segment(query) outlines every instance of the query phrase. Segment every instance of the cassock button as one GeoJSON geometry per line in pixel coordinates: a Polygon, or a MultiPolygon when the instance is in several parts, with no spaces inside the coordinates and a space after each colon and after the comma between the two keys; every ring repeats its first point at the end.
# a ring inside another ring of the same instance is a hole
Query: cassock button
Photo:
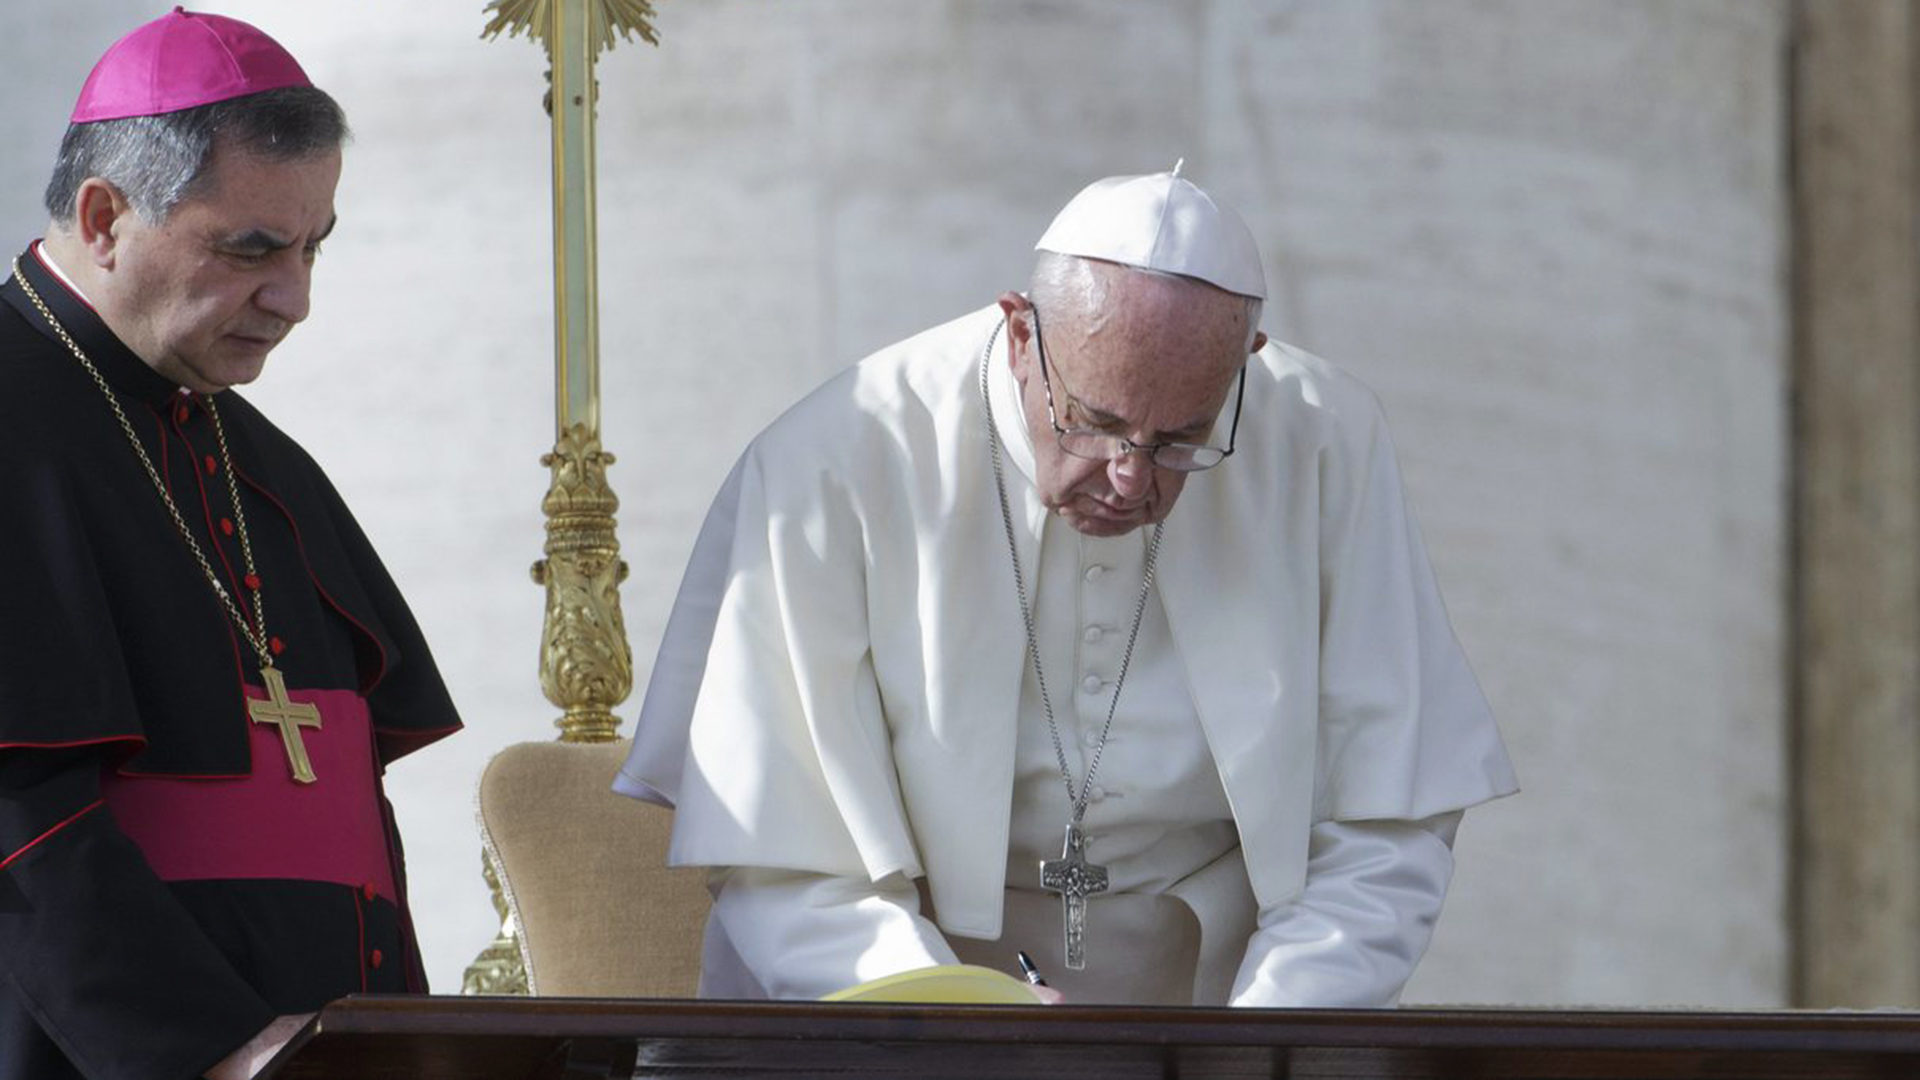
{"type": "Polygon", "coordinates": [[[206,455],[203,460],[203,464],[206,474],[210,476],[217,473],[218,464],[215,458],[210,455],[206,455]]]}
{"type": "Polygon", "coordinates": [[[261,580],[257,574],[250,573],[244,576],[243,582],[248,589],[258,591],[261,587],[261,580]]]}
{"type": "Polygon", "coordinates": [[[1096,564],[1089,567],[1084,574],[1084,580],[1090,583],[1095,582],[1104,575],[1106,568],[1102,565],[1096,564]]]}
{"type": "Polygon", "coordinates": [[[1083,633],[1083,639],[1086,643],[1091,644],[1097,643],[1102,639],[1104,632],[1100,626],[1088,626],[1083,633]]]}
{"type": "Polygon", "coordinates": [[[176,422],[180,424],[185,424],[189,420],[190,414],[189,408],[185,403],[181,403],[176,406],[175,415],[176,422]]]}
{"type": "Polygon", "coordinates": [[[372,883],[365,883],[362,887],[362,894],[365,900],[369,902],[373,901],[376,895],[375,888],[372,883]]]}
{"type": "Polygon", "coordinates": [[[229,518],[221,518],[219,524],[219,528],[225,536],[232,537],[235,532],[233,521],[229,518]]]}
{"type": "Polygon", "coordinates": [[[1096,694],[1101,690],[1104,684],[1102,680],[1096,675],[1089,675],[1083,680],[1082,685],[1083,690],[1089,694],[1096,694]]]}
{"type": "Polygon", "coordinates": [[[371,950],[368,960],[371,967],[377,969],[382,966],[384,959],[382,951],[378,949],[371,950]]]}
{"type": "MultiPolygon", "coordinates": [[[[269,648],[272,654],[276,656],[281,655],[285,649],[285,642],[276,636],[269,639],[269,648]]],[[[372,885],[366,885],[365,890],[367,894],[367,899],[372,900],[372,885]]]]}

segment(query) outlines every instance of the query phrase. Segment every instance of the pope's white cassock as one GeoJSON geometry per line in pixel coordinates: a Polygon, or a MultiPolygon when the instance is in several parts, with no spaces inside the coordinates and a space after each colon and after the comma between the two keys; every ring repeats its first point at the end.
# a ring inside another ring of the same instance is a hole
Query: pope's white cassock
{"type": "Polygon", "coordinates": [[[1516,782],[1485,702],[1453,634],[1409,510],[1383,415],[1370,391],[1326,361],[1274,342],[1250,359],[1236,455],[1191,479],[1166,524],[1155,577],[1085,818],[1089,858],[1110,868],[1111,891],[1089,899],[1085,971],[1061,968],[1061,901],[1040,889],[1038,861],[1058,857],[1070,806],[1032,671],[997,497],[981,378],[983,361],[1046,678],[1072,774],[1083,777],[1105,719],[1140,592],[1149,529],[1108,540],[1085,536],[1045,512],[1033,486],[1034,454],[1006,357],[1001,311],[991,306],[871,356],[808,396],[751,443],[715,500],[681,588],[617,791],[677,806],[670,861],[717,868],[702,990],[708,996],[810,998],[895,971],[962,960],[1012,970],[1014,949],[1025,948],[1070,1000],[1341,1006],[1391,1005],[1425,948],[1452,870],[1451,844],[1462,808],[1514,791],[1516,782]]]}
{"type": "MultiPolygon", "coordinates": [[[[1032,953],[1069,1001],[1344,1006],[1392,1004],[1425,949],[1452,871],[1451,845],[1463,809],[1516,788],[1496,727],[1451,630],[1412,518],[1379,405],[1364,387],[1321,359],[1272,343],[1247,360],[1234,457],[1189,477],[1162,529],[1097,539],[1046,513],[1003,310],[1037,319],[1017,296],[878,353],[825,384],[754,440],[724,484],[695,547],[616,790],[678,806],[669,861],[715,868],[701,991],[708,996],[811,998],[896,972],[959,961],[1012,970],[1016,949],[1032,953]],[[1080,837],[1107,879],[1068,934],[1063,902],[1043,889],[1042,860],[1060,860],[1080,837]]],[[[1087,187],[1054,219],[1037,250],[1195,280],[1256,304],[1266,291],[1257,244],[1239,216],[1184,178],[1172,173],[1108,178],[1087,187]]],[[[1119,365],[1175,362],[1151,350],[1104,358],[1119,365]]],[[[1085,292],[1088,318],[1126,300],[1085,292]]]]}

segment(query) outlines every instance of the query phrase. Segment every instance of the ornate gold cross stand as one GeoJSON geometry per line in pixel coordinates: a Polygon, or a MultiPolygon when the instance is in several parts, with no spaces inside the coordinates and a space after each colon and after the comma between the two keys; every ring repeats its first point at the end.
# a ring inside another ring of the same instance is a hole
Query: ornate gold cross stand
{"type": "MultiPolygon", "coordinates": [[[[484,37],[525,34],[542,42],[550,62],[547,107],[552,120],[556,398],[556,444],[540,461],[552,470],[552,484],[541,505],[548,519],[544,558],[532,566],[533,580],[547,589],[539,677],[546,697],[563,711],[556,721],[562,742],[610,742],[617,737],[618,719],[610,711],[632,691],[632,661],[617,592],[629,569],[620,558],[614,516],[619,501],[607,483],[605,469],[615,461],[600,443],[594,126],[597,54],[635,33],[657,45],[648,0],[493,0],[484,37]]],[[[511,924],[468,970],[463,991],[471,993],[527,992],[511,924]]],[[[503,907],[491,867],[486,867],[498,909],[503,907]]]]}

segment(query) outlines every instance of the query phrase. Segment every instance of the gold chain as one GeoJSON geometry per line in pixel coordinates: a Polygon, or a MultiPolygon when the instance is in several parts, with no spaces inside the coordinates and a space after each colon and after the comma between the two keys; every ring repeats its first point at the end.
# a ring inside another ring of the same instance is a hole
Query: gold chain
{"type": "Polygon", "coordinates": [[[212,421],[226,475],[235,524],[254,604],[254,622],[248,622],[227,587],[222,583],[193,534],[107,381],[26,279],[17,255],[12,262],[12,276],[37,310],[102,391],[131,446],[207,580],[237,626],[258,655],[263,669],[274,667],[265,627],[262,584],[256,568],[235,475],[223,428],[210,395],[200,395],[212,421]]]}

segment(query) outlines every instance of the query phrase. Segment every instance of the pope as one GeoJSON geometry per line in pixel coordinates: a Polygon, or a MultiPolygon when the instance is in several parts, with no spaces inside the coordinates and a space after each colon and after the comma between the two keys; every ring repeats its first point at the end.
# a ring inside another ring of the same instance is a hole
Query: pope
{"type": "Polygon", "coordinates": [[[710,996],[808,998],[899,971],[961,961],[1015,973],[1023,950],[1068,1001],[1366,1007],[1394,1003],[1428,942],[1452,873],[1451,847],[1464,809],[1515,790],[1513,773],[1484,698],[1447,620],[1377,399],[1343,369],[1260,332],[1265,272],[1248,226],[1176,171],[1098,180],[1068,203],[1041,238],[1030,288],[875,354],[815,390],[753,441],[724,483],[695,546],[616,790],[677,806],[670,860],[714,868],[701,991],[710,996]]]}
{"type": "Polygon", "coordinates": [[[0,1076],[170,1079],[250,1077],[319,1005],[347,993],[425,991],[394,820],[382,790],[384,764],[460,727],[414,617],[320,467],[231,388],[255,379],[272,350],[309,314],[311,278],[322,242],[332,233],[346,124],[340,109],[268,35],[238,20],[176,9],[112,44],[83,84],[46,193],[47,233],[15,257],[0,292],[0,362],[10,390],[0,401],[0,496],[7,506],[0,558],[12,571],[0,622],[0,1016],[0,1076]]]}

